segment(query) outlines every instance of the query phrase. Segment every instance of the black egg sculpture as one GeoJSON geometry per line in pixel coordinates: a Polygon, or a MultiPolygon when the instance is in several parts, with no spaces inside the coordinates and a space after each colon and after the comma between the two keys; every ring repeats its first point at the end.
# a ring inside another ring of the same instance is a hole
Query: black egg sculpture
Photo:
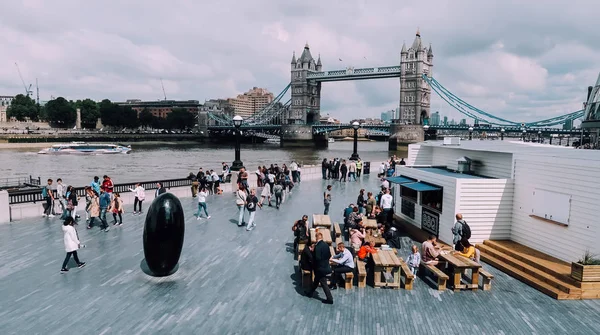
{"type": "Polygon", "coordinates": [[[178,263],[181,253],[183,245],[185,228],[184,213],[180,200],[174,195],[170,193],[164,193],[153,200],[146,217],[143,236],[143,245],[145,258],[142,262],[141,267],[146,274],[157,277],[162,277],[171,275],[178,270],[178,263]]]}

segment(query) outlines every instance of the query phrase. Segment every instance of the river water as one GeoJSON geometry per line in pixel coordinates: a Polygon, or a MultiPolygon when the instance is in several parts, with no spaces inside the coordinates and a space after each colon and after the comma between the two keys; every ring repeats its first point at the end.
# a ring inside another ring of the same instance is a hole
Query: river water
{"type": "MultiPolygon", "coordinates": [[[[133,144],[131,153],[126,155],[38,155],[39,148],[0,149],[0,178],[9,178],[31,176],[40,177],[44,180],[51,178],[55,180],[60,177],[67,184],[78,186],[89,184],[94,176],[110,175],[115,183],[122,183],[181,178],[185,177],[191,172],[197,172],[199,167],[221,170],[221,162],[226,162],[230,165],[234,158],[234,147],[230,145],[180,144],[138,145],[133,144]]],[[[329,148],[320,150],[309,148],[281,148],[276,144],[241,145],[241,159],[246,167],[253,171],[260,165],[289,163],[293,160],[305,165],[320,164],[323,158],[348,158],[352,153],[353,141],[329,143],[329,148]]],[[[370,161],[376,168],[381,160],[395,154],[399,157],[406,157],[406,151],[389,152],[387,142],[358,142],[358,153],[363,161],[370,161]]]]}

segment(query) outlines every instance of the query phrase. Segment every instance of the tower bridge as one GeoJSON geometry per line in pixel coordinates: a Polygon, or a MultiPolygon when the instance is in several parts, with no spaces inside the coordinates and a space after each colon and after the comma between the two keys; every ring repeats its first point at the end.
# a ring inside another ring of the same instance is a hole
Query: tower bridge
{"type": "MultiPolygon", "coordinates": [[[[482,111],[460,99],[433,78],[433,50],[431,45],[426,47],[418,30],[411,46],[403,45],[400,54],[400,63],[396,65],[362,68],[348,67],[344,69],[325,71],[320,56],[315,60],[307,43],[299,57],[293,53],[290,65],[290,82],[274,100],[250,118],[245,120],[241,128],[270,136],[279,135],[281,146],[328,146],[327,134],[331,131],[352,128],[351,124],[330,125],[320,123],[321,109],[321,92],[322,84],[327,82],[395,78],[399,78],[399,113],[391,125],[372,125],[366,124],[361,126],[377,134],[389,136],[389,146],[392,151],[398,146],[421,141],[425,138],[424,125],[428,125],[427,133],[429,137],[441,130],[461,132],[469,129],[468,125],[451,127],[445,126],[429,125],[431,91],[435,93],[452,107],[468,117],[493,126],[485,131],[499,131],[503,129],[508,133],[525,131],[544,135],[574,133],[550,127],[583,116],[583,111],[576,112],[540,121],[527,123],[510,121],[482,111]]],[[[227,115],[202,112],[207,115],[199,115],[199,128],[206,130],[205,134],[215,131],[233,130],[233,122],[227,115]]]]}

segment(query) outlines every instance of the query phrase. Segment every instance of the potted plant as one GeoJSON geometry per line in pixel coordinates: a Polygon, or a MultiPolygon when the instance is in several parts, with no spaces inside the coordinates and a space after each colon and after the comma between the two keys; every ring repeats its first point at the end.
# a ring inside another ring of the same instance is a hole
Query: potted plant
{"type": "Polygon", "coordinates": [[[584,257],[577,262],[571,263],[571,277],[579,281],[583,282],[600,281],[600,259],[596,258],[596,256],[592,254],[588,251],[586,251],[583,256],[584,257]]]}

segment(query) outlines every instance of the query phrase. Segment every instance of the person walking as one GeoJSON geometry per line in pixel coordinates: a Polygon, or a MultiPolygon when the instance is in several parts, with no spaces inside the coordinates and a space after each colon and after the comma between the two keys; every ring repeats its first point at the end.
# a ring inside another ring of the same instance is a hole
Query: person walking
{"type": "Polygon", "coordinates": [[[387,188],[383,191],[384,193],[381,198],[381,206],[386,222],[386,226],[390,226],[393,220],[393,197],[390,193],[390,190],[387,188]]]}
{"type": "Polygon", "coordinates": [[[111,202],[111,198],[110,194],[103,189],[101,191],[99,202],[100,212],[101,230],[103,230],[106,232],[110,231],[109,230],[109,226],[107,222],[106,215],[106,214],[111,202]]]}
{"type": "Polygon", "coordinates": [[[111,205],[109,209],[109,212],[111,212],[113,216],[113,225],[117,225],[121,226],[122,224],[122,213],[124,212],[123,207],[123,202],[121,198],[119,193],[115,192],[114,194],[114,198],[111,202],[111,205]],[[117,216],[119,217],[119,221],[117,223],[117,216]]]}
{"type": "Polygon", "coordinates": [[[363,163],[360,158],[359,158],[356,163],[356,175],[359,179],[361,176],[361,175],[363,167],[363,163]]]}
{"type": "Polygon", "coordinates": [[[56,197],[58,200],[59,205],[61,210],[61,215],[60,219],[65,220],[68,215],[67,203],[66,196],[67,190],[67,186],[63,184],[62,179],[58,178],[56,182],[57,182],[56,191],[56,197]]]}
{"type": "Polygon", "coordinates": [[[238,226],[240,227],[244,225],[244,213],[246,202],[247,195],[243,186],[240,182],[238,185],[238,190],[236,193],[236,206],[238,207],[239,215],[238,222],[238,226]]]}
{"type": "Polygon", "coordinates": [[[327,180],[328,178],[329,164],[327,160],[327,158],[324,158],[321,164],[322,174],[322,178],[323,180],[327,180]]]}
{"type": "Polygon", "coordinates": [[[65,199],[66,201],[66,216],[71,216],[76,220],[80,219],[79,218],[79,217],[76,213],[79,199],[75,190],[70,184],[66,189],[65,199]]]}
{"type": "Polygon", "coordinates": [[[209,215],[207,210],[206,199],[209,194],[208,190],[206,188],[202,188],[199,192],[197,196],[198,196],[198,207],[196,215],[198,220],[202,219],[201,218],[201,210],[204,210],[205,215],[206,213],[206,218],[208,219],[212,218],[209,215]]]}
{"type": "Polygon", "coordinates": [[[265,183],[263,187],[263,189],[261,193],[261,198],[260,202],[262,206],[266,199],[268,202],[268,206],[271,207],[271,196],[272,192],[271,191],[270,185],[269,183],[265,183]]]}
{"type": "Polygon", "coordinates": [[[52,188],[53,179],[48,179],[47,181],[47,185],[42,188],[42,196],[45,201],[44,208],[44,212],[42,216],[45,217],[53,218],[54,216],[53,211],[54,213],[54,196],[52,188]]]}
{"type": "Polygon", "coordinates": [[[101,187],[104,191],[104,192],[108,193],[112,201],[113,196],[113,192],[114,184],[111,178],[106,175],[103,176],[103,181],[101,187]]]}
{"type": "Polygon", "coordinates": [[[101,190],[101,184],[99,181],[99,177],[97,176],[96,175],[90,185],[93,190],[98,194],[100,194],[101,190]]]}
{"type": "Polygon", "coordinates": [[[457,213],[455,217],[456,217],[456,222],[451,230],[453,235],[453,242],[456,251],[462,251],[463,247],[460,241],[464,238],[469,239],[471,236],[470,228],[464,219],[461,213],[457,213]]]}
{"type": "Polygon", "coordinates": [[[80,261],[78,257],[77,250],[82,246],[79,240],[75,227],[74,228],[75,221],[72,216],[68,216],[63,223],[62,229],[64,234],[63,238],[66,254],[66,256],[63,262],[61,269],[61,273],[65,273],[69,271],[67,267],[69,261],[72,255],[79,269],[84,267],[86,263],[80,261]]]}
{"type": "Polygon", "coordinates": [[[86,204],[85,210],[86,214],[86,222],[89,222],[90,218],[90,214],[91,204],[93,196],[93,192],[91,187],[89,186],[85,186],[84,190],[85,194],[86,204]]]}
{"type": "Polygon", "coordinates": [[[90,220],[87,226],[87,229],[91,229],[93,226],[96,218],[99,218],[100,214],[99,197],[99,196],[94,190],[90,190],[90,201],[89,212],[90,220]]]}
{"type": "Polygon", "coordinates": [[[363,189],[361,189],[357,198],[357,202],[356,205],[358,206],[359,212],[360,214],[364,214],[366,203],[367,205],[367,202],[365,198],[365,190],[363,189]]]}
{"type": "Polygon", "coordinates": [[[331,193],[332,185],[328,185],[325,192],[324,193],[324,215],[328,215],[329,211],[329,209],[332,199],[331,193]]]}
{"type": "Polygon", "coordinates": [[[141,215],[142,213],[142,204],[145,199],[145,190],[141,185],[140,183],[137,183],[135,189],[133,189],[129,188],[130,191],[134,193],[135,198],[134,199],[134,208],[133,215],[141,215]]]}
{"type": "Polygon", "coordinates": [[[305,292],[307,297],[311,298],[320,284],[326,296],[326,300],[322,302],[326,304],[333,304],[333,299],[327,280],[327,276],[331,274],[330,260],[332,256],[328,245],[323,240],[323,236],[320,232],[315,234],[317,242],[314,249],[314,279],[310,291],[305,292]]]}
{"type": "Polygon", "coordinates": [[[249,214],[249,219],[248,224],[246,230],[249,231],[253,229],[256,227],[255,221],[256,207],[258,207],[262,208],[262,204],[261,204],[256,196],[256,191],[255,189],[251,189],[250,193],[247,198],[246,203],[246,209],[248,210],[249,214]]]}
{"type": "Polygon", "coordinates": [[[273,192],[275,197],[276,203],[276,207],[278,210],[282,202],[283,194],[283,187],[280,182],[276,182],[278,183],[274,185],[273,192]]]}
{"type": "Polygon", "coordinates": [[[299,182],[298,173],[298,164],[294,161],[292,161],[291,165],[290,163],[290,168],[292,180],[293,183],[299,182]]]}
{"type": "Polygon", "coordinates": [[[350,161],[348,169],[348,180],[351,181],[356,181],[356,164],[354,161],[350,161]]]}

